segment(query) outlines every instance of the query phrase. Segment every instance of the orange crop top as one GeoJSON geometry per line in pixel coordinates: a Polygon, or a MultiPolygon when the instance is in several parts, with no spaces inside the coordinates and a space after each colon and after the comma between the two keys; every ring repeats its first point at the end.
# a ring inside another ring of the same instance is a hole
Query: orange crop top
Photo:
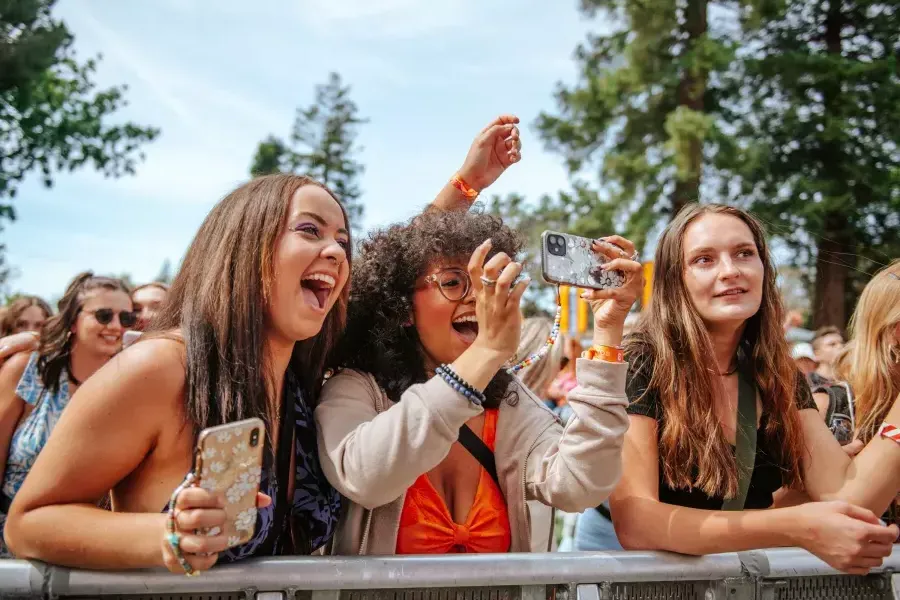
{"type": "MultiPolygon", "coordinates": [[[[397,554],[495,553],[504,553],[509,551],[511,539],[507,505],[499,487],[482,466],[474,500],[464,524],[455,524],[446,505],[426,475],[422,474],[408,490],[402,511],[396,549],[397,554]]],[[[498,411],[494,409],[485,410],[483,441],[493,452],[495,444],[498,411]]]]}

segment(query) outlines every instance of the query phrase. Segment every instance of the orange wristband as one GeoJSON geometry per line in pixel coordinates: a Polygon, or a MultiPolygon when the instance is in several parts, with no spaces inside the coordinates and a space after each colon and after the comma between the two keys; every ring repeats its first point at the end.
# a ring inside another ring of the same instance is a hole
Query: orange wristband
{"type": "Polygon", "coordinates": [[[592,346],[582,353],[582,358],[593,360],[599,360],[611,363],[620,363],[624,362],[624,354],[622,348],[618,347],[605,346],[601,345],[592,346]]]}
{"type": "Polygon", "coordinates": [[[451,180],[452,185],[462,193],[467,199],[472,200],[478,197],[480,192],[469,186],[458,173],[451,180]]]}

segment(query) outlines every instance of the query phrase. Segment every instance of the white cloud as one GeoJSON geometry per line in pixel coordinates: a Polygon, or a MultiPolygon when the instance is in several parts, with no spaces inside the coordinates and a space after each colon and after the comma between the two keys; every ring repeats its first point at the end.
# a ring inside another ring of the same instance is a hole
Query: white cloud
{"type": "Polygon", "coordinates": [[[424,0],[302,0],[296,6],[295,15],[303,18],[304,22],[313,25],[319,33],[335,37],[353,36],[378,38],[393,37],[416,37],[464,24],[467,16],[472,14],[475,4],[474,0],[443,0],[436,2],[424,0]]]}

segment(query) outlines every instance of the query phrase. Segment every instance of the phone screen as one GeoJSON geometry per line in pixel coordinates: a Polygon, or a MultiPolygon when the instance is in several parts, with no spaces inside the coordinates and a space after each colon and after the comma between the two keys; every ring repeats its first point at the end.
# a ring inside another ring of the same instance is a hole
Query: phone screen
{"type": "Polygon", "coordinates": [[[123,336],[123,348],[127,348],[132,344],[139,339],[143,332],[137,331],[126,331],[123,336]]]}

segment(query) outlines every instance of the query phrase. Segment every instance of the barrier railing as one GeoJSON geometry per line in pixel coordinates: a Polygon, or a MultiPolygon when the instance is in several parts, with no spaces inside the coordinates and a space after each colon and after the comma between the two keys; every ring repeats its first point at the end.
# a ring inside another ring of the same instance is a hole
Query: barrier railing
{"type": "Polygon", "coordinates": [[[220,566],[193,579],[160,571],[108,572],[73,570],[24,561],[0,560],[0,599],[153,600],[614,600],[643,599],[753,600],[892,599],[891,574],[900,570],[900,545],[882,568],[865,577],[842,575],[808,553],[793,548],[693,557],[651,552],[627,552],[386,557],[296,558],[267,559],[220,566]]]}

